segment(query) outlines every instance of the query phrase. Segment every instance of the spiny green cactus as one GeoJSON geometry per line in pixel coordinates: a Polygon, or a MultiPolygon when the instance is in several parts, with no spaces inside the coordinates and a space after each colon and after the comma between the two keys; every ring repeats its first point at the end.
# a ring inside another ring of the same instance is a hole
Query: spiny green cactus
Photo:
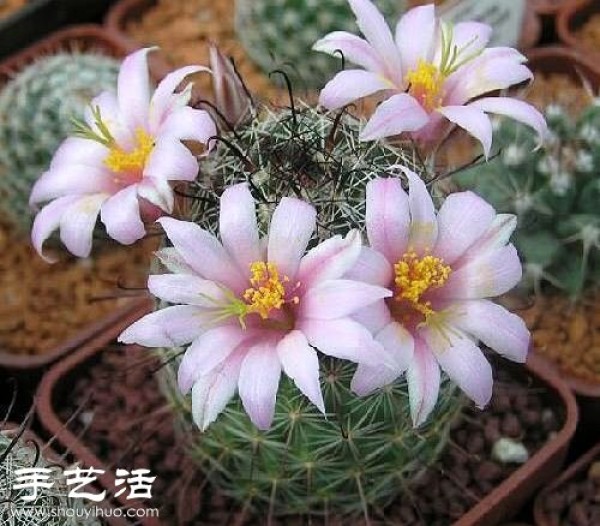
{"type": "MultiPolygon", "coordinates": [[[[314,88],[321,87],[341,66],[340,60],[312,51],[313,44],[324,35],[337,30],[344,30],[357,33],[355,18],[346,0],[236,0],[236,33],[252,60],[258,64],[267,74],[276,69],[283,69],[291,75],[299,87],[314,88]]],[[[388,20],[395,23],[405,8],[405,2],[401,0],[374,0],[376,5],[388,20]]]]}
{"type": "MultiPolygon", "coordinates": [[[[435,460],[446,443],[451,424],[462,407],[462,398],[451,382],[443,380],[439,404],[426,424],[415,430],[411,425],[407,382],[403,379],[363,399],[350,392],[350,382],[356,366],[320,355],[321,382],[327,413],[325,418],[287,377],[281,379],[272,428],[260,432],[249,420],[238,398],[234,399],[216,421],[202,434],[192,425],[190,401],[179,394],[176,379],[180,350],[160,350],[164,363],[163,382],[186,436],[191,438],[190,452],[213,482],[243,505],[249,505],[267,514],[353,514],[384,506],[406,489],[421,470],[435,460]]],[[[364,226],[365,185],[372,177],[394,173],[394,165],[402,163],[414,166],[412,155],[382,143],[362,143],[357,140],[362,123],[348,115],[322,113],[298,103],[298,110],[262,110],[247,124],[224,136],[217,150],[201,164],[202,179],[191,191],[196,200],[190,218],[214,233],[217,229],[218,196],[224,186],[247,180],[257,201],[260,227],[265,232],[272,208],[285,196],[300,196],[317,208],[318,239],[364,226]]]]}
{"type": "Polygon", "coordinates": [[[42,523],[46,526],[100,526],[100,522],[84,509],[82,500],[69,497],[69,492],[72,488],[67,486],[64,471],[54,462],[46,458],[39,445],[22,437],[15,441],[16,431],[0,431],[0,523],[7,526],[38,526],[42,523]],[[38,496],[34,501],[22,499],[33,494],[30,488],[14,489],[16,483],[16,470],[31,468],[51,469],[51,475],[47,482],[53,484],[51,488],[42,488],[38,490],[38,496]],[[57,510],[73,510],[64,516],[53,516],[57,510]]]}
{"type": "Polygon", "coordinates": [[[548,140],[542,148],[535,150],[535,137],[529,129],[513,121],[501,121],[496,137],[501,154],[491,162],[464,172],[457,179],[460,185],[471,188],[491,203],[501,212],[515,213],[519,217],[515,243],[525,263],[525,284],[539,293],[544,283],[550,283],[576,298],[589,286],[600,282],[600,171],[600,105],[598,100],[576,119],[571,118],[567,110],[553,104],[546,108],[546,118],[551,132],[548,140]]]}
{"type": "Polygon", "coordinates": [[[28,203],[32,185],[47,168],[58,146],[73,131],[72,118],[82,116],[91,99],[104,90],[114,89],[119,68],[119,62],[112,58],[94,53],[73,53],[56,54],[41,58],[18,73],[0,92],[0,193],[0,213],[23,232],[27,232],[31,226],[32,215],[28,203]]]}

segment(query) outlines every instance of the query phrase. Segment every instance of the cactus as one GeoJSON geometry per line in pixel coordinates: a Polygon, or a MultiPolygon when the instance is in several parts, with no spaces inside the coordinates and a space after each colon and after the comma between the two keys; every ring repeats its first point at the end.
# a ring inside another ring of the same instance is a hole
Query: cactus
{"type": "MultiPolygon", "coordinates": [[[[190,402],[178,392],[176,377],[181,349],[164,349],[159,351],[164,362],[162,380],[185,436],[191,437],[190,454],[203,468],[210,480],[240,503],[270,515],[288,514],[369,513],[371,509],[380,509],[404,491],[423,468],[433,462],[445,446],[451,424],[462,408],[462,398],[452,383],[445,379],[442,384],[439,404],[427,423],[417,429],[412,428],[409,411],[407,382],[404,378],[369,396],[361,398],[350,392],[350,382],[356,366],[323,356],[320,357],[321,383],[328,415],[325,419],[287,377],[282,378],[277,397],[274,422],[268,431],[259,431],[248,418],[238,398],[234,398],[219,418],[203,434],[193,427],[190,402]]],[[[318,214],[317,239],[364,225],[365,184],[373,177],[394,171],[394,165],[401,163],[416,166],[412,156],[400,149],[381,143],[362,143],[357,140],[361,123],[349,115],[323,113],[297,102],[298,109],[261,110],[244,126],[223,136],[215,152],[201,163],[202,178],[191,190],[193,205],[189,212],[191,219],[210,231],[217,231],[217,198],[223,186],[247,180],[257,199],[259,223],[265,231],[272,207],[286,195],[299,196],[315,206],[318,214]]]]}
{"type": "Polygon", "coordinates": [[[25,232],[30,228],[32,216],[28,203],[31,189],[36,180],[48,167],[55,151],[59,145],[72,131],[72,118],[81,116],[92,98],[105,89],[114,89],[120,63],[115,59],[97,54],[72,52],[57,54],[41,58],[19,72],[0,92],[0,192],[0,213],[16,227],[25,232]]]}
{"type": "MultiPolygon", "coordinates": [[[[309,88],[320,88],[333,74],[340,69],[341,61],[317,52],[312,51],[312,45],[324,35],[336,30],[357,31],[355,19],[346,0],[236,0],[236,33],[251,59],[255,62],[267,73],[283,68],[298,82],[298,86],[309,88]]],[[[401,0],[376,0],[375,3],[387,19],[395,22],[405,9],[405,3],[401,0]]]]}
{"type": "Polygon", "coordinates": [[[524,285],[538,294],[549,284],[559,288],[575,299],[588,287],[600,283],[600,182],[597,177],[600,170],[600,107],[598,99],[577,118],[570,117],[567,110],[557,105],[547,106],[545,113],[551,134],[543,147],[532,152],[535,146],[535,138],[528,128],[514,122],[501,121],[497,135],[500,148],[500,155],[491,162],[463,172],[457,179],[459,185],[473,189],[502,212],[516,213],[519,217],[515,243],[525,263],[524,285]]]}
{"type": "Polygon", "coordinates": [[[12,431],[0,431],[0,521],[3,525],[12,526],[31,526],[41,524],[48,526],[100,526],[99,521],[93,517],[89,510],[85,510],[81,499],[69,498],[70,489],[66,484],[66,480],[62,469],[44,456],[44,452],[36,442],[20,437],[12,431]],[[31,488],[13,489],[16,484],[16,469],[42,468],[51,470],[51,477],[47,480],[54,485],[50,488],[40,488],[36,500],[22,499],[33,494],[31,488]],[[71,510],[63,516],[53,516],[52,510],[71,510]]]}

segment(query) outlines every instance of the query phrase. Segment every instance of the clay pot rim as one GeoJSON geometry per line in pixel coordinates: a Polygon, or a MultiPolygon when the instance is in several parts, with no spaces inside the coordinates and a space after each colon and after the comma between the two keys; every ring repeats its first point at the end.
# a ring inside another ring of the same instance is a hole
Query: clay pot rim
{"type": "Polygon", "coordinates": [[[552,16],[557,15],[564,9],[575,1],[576,2],[578,0],[563,0],[563,2],[555,5],[553,2],[546,0],[536,0],[533,2],[527,2],[532,4],[533,10],[539,15],[552,16]]]}
{"type": "MultiPolygon", "coordinates": [[[[553,438],[542,445],[526,464],[520,467],[457,521],[453,526],[471,526],[489,524],[486,520],[489,512],[497,509],[499,505],[509,494],[524,490],[531,474],[539,476],[551,465],[562,462],[577,425],[578,411],[575,399],[571,391],[555,372],[536,356],[530,354],[526,366],[527,370],[542,382],[561,400],[565,410],[565,420],[560,430],[553,438]]],[[[72,433],[67,428],[53,409],[52,398],[55,386],[64,376],[101,351],[130,321],[126,321],[112,327],[54,366],[44,377],[38,389],[37,396],[38,400],[37,413],[44,427],[55,436],[57,440],[89,465],[99,466],[104,465],[94,453],[90,450],[72,433]]],[[[114,482],[110,476],[99,477],[106,487],[110,487],[114,482]]],[[[149,307],[130,314],[130,318],[143,315],[149,307]]]]}
{"type": "MultiPolygon", "coordinates": [[[[578,72],[578,68],[587,75],[586,79],[597,85],[600,85],[600,65],[586,56],[582,55],[578,50],[560,45],[552,45],[554,46],[537,47],[527,51],[526,54],[528,61],[527,65],[534,71],[543,61],[551,60],[551,59],[572,65],[574,72],[578,72]]],[[[560,69],[556,68],[556,73],[561,73],[560,69]]]]}
{"type": "MultiPolygon", "coordinates": [[[[571,28],[572,22],[578,13],[589,6],[593,8],[595,0],[573,0],[563,7],[558,13],[556,26],[559,39],[566,45],[578,51],[586,56],[591,56],[600,57],[600,51],[587,48],[582,46],[580,42],[576,37],[571,28]]],[[[600,9],[596,12],[600,13],[600,9]]]]}
{"type": "Polygon", "coordinates": [[[563,380],[576,395],[591,398],[600,398],[600,381],[597,383],[579,378],[562,370],[554,361],[543,355],[538,351],[534,350],[533,353],[538,361],[542,362],[556,374],[561,376],[563,380]]]}
{"type": "Polygon", "coordinates": [[[549,526],[551,525],[544,510],[542,503],[543,499],[550,493],[572,479],[588,467],[590,463],[600,456],[600,443],[598,443],[579,458],[564,471],[553,481],[543,488],[541,492],[536,497],[534,503],[534,518],[536,526],[549,526]]]}

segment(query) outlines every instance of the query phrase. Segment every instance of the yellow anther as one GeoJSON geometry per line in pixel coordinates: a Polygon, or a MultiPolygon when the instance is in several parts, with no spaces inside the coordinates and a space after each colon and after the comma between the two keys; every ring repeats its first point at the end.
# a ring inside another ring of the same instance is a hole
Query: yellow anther
{"type": "Polygon", "coordinates": [[[419,258],[414,251],[410,250],[394,265],[397,292],[395,299],[399,301],[409,301],[411,307],[427,317],[434,313],[429,301],[423,301],[422,297],[428,290],[442,286],[447,280],[451,272],[450,266],[444,264],[443,259],[429,255],[419,258]]]}
{"type": "Polygon", "coordinates": [[[104,164],[112,171],[117,173],[137,171],[142,170],[145,165],[148,158],[154,147],[154,140],[143,128],[138,128],[135,133],[136,139],[136,145],[131,151],[125,151],[116,145],[111,147],[108,155],[104,160],[104,164]]]}
{"type": "MultiPolygon", "coordinates": [[[[280,309],[286,302],[285,296],[286,292],[283,283],[290,282],[287,276],[280,277],[275,264],[259,261],[251,264],[250,269],[251,274],[250,281],[252,286],[244,292],[243,297],[247,305],[247,313],[256,313],[266,320],[273,309],[280,309]]],[[[297,297],[293,297],[291,301],[295,303],[299,301],[297,297]]]]}
{"type": "Polygon", "coordinates": [[[406,76],[406,81],[409,85],[409,93],[420,102],[423,107],[428,111],[432,111],[442,104],[443,96],[443,88],[445,76],[434,64],[420,60],[419,61],[416,68],[408,72],[406,76]]]}

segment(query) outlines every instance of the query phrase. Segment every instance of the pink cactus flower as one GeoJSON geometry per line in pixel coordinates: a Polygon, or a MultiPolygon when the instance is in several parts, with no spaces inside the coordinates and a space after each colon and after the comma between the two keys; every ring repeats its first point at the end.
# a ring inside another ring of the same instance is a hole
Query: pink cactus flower
{"type": "Polygon", "coordinates": [[[128,55],[121,66],[116,94],[106,91],[93,100],[84,122],[79,125],[78,136],[67,138],[58,149],[49,168],[35,184],[30,197],[31,205],[48,202],[36,216],[32,231],[33,244],[41,256],[43,243],[55,229],[60,228],[60,238],[69,251],[80,257],[87,257],[91,251],[93,230],[99,213],[109,236],[124,244],[131,244],[145,235],[144,221],[154,221],[159,215],[172,213],[175,198],[169,181],[193,181],[197,175],[198,165],[194,154],[180,141],[187,140],[205,144],[217,131],[207,112],[186,106],[190,96],[189,88],[175,94],[176,87],[189,75],[207,69],[199,66],[190,66],[179,69],[166,76],[152,94],[147,63],[148,48],[128,55]]]}
{"type": "Polygon", "coordinates": [[[407,133],[422,144],[435,145],[443,139],[449,129],[448,120],[463,128],[481,142],[485,155],[489,156],[492,140],[492,125],[487,113],[505,115],[531,126],[543,139],[547,130],[543,116],[527,103],[507,97],[481,97],[487,94],[532,79],[532,72],[523,64],[527,60],[517,50],[506,47],[486,48],[492,28],[482,23],[468,22],[449,25],[436,18],[434,4],[412,8],[399,19],[394,37],[381,14],[369,0],[348,0],[366,40],[344,31],[330,33],[314,45],[315,50],[335,55],[341,52],[346,60],[365,69],[352,69],[340,72],[325,86],[320,95],[320,103],[328,109],[337,109],[363,97],[382,92],[386,100],[380,104],[361,133],[361,140],[370,140],[407,133]]]}
{"type": "Polygon", "coordinates": [[[182,392],[192,391],[192,412],[198,426],[203,430],[217,417],[237,390],[247,413],[257,428],[267,429],[271,424],[282,369],[321,412],[325,410],[319,379],[319,362],[315,348],[328,355],[374,366],[385,361],[383,347],[373,340],[371,333],[351,317],[356,311],[391,294],[387,289],[342,277],[355,263],[360,254],[361,242],[359,233],[353,230],[344,238],[335,235],[304,254],[316,225],[316,211],[311,205],[294,198],[283,198],[272,216],[268,237],[262,241],[259,237],[254,201],[245,183],[229,187],[220,198],[220,240],[193,223],[164,218],[159,220],[173,245],[157,254],[173,274],[149,276],[148,288],[153,295],[174,305],[148,315],[132,325],[120,337],[120,341],[148,346],[178,346],[190,343],[179,369],[179,384],[182,392]]]}
{"type": "Polygon", "coordinates": [[[356,318],[373,332],[376,338],[396,361],[392,370],[360,363],[351,386],[359,395],[366,395],[406,372],[413,425],[418,426],[423,423],[436,404],[440,382],[440,368],[480,407],[485,406],[491,397],[493,380],[491,367],[478,345],[479,340],[505,357],[517,362],[525,362],[529,344],[529,332],[521,319],[488,299],[507,292],[521,280],[522,269],[515,247],[507,242],[517,223],[515,216],[496,213],[492,207],[472,192],[460,192],[448,196],[436,216],[433,202],[422,180],[415,174],[405,169],[409,182],[409,195],[403,190],[400,180],[393,178],[372,180],[367,186],[366,225],[370,248],[364,247],[357,265],[346,276],[351,279],[357,276],[371,284],[393,290],[394,295],[363,310],[356,318]]]}

